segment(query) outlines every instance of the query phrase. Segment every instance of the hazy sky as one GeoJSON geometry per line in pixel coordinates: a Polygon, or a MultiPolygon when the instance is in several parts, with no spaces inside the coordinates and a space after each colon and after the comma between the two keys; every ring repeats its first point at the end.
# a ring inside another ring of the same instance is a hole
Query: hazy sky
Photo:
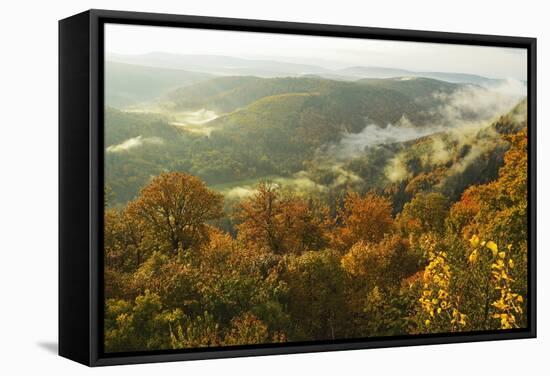
{"type": "Polygon", "coordinates": [[[107,53],[132,54],[140,54],[157,51],[180,54],[197,54],[222,55],[245,58],[270,59],[296,63],[312,64],[334,69],[360,65],[365,66],[378,66],[423,71],[455,72],[477,74],[493,78],[511,78],[526,80],[527,74],[527,58],[526,49],[453,45],[326,37],[289,35],[164,27],[108,24],[105,31],[105,48],[107,53]]]}

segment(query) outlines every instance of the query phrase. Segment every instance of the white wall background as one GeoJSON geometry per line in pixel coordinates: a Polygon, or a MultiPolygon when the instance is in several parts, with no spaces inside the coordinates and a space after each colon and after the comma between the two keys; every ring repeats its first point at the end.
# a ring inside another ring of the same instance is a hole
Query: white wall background
{"type": "Polygon", "coordinates": [[[550,289],[549,257],[546,251],[550,244],[547,215],[550,210],[550,178],[547,168],[550,163],[550,149],[543,144],[550,139],[548,116],[549,59],[550,28],[544,0],[495,1],[465,0],[449,2],[438,0],[384,0],[370,1],[270,0],[217,0],[174,1],[160,0],[30,1],[20,0],[3,2],[0,25],[0,88],[2,95],[0,114],[0,305],[0,375],[28,374],[75,375],[86,374],[119,375],[164,374],[226,375],[337,374],[384,374],[499,375],[542,374],[549,369],[550,335],[548,294],[550,289]],[[55,355],[57,336],[57,20],[89,8],[96,8],[295,21],[445,31],[538,37],[538,159],[539,171],[538,189],[539,233],[538,262],[539,338],[535,340],[508,341],[279,356],[89,369],[55,355]]]}

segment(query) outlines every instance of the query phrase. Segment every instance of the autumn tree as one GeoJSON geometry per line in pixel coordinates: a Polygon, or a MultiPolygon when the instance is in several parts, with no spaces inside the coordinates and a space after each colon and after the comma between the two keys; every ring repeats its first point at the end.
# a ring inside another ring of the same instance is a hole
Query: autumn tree
{"type": "Polygon", "coordinates": [[[191,265],[180,257],[176,257],[159,252],[154,252],[140,267],[132,276],[131,283],[133,289],[138,293],[144,293],[146,290],[156,294],[160,297],[164,307],[185,309],[188,312],[197,308],[195,303],[199,296],[196,286],[200,279],[198,270],[191,267],[191,265]]]}
{"type": "Polygon", "coordinates": [[[384,238],[378,243],[369,243],[359,242],[353,245],[347,253],[342,258],[341,263],[344,270],[351,276],[359,279],[363,282],[369,284],[371,288],[375,286],[381,286],[394,285],[398,284],[400,280],[416,272],[417,268],[418,260],[416,256],[409,252],[407,241],[398,235],[392,235],[384,238]]]}
{"type": "Polygon", "coordinates": [[[358,242],[378,242],[383,239],[384,235],[393,232],[394,221],[392,217],[392,207],[389,200],[373,193],[370,193],[363,197],[355,192],[350,192],[346,197],[343,207],[339,211],[337,217],[342,226],[335,230],[332,243],[336,248],[344,250],[348,249],[354,244],[358,242]]]}
{"type": "Polygon", "coordinates": [[[224,339],[224,343],[228,345],[237,345],[258,344],[269,343],[269,334],[268,327],[260,320],[252,314],[245,312],[243,315],[235,317],[231,322],[229,330],[224,339]]]}
{"type": "Polygon", "coordinates": [[[133,212],[127,208],[121,210],[111,209],[106,209],[104,217],[104,246],[106,254],[105,265],[124,271],[135,271],[141,264],[151,253],[149,248],[144,241],[148,230],[145,226],[145,223],[135,216],[133,212]]]}
{"type": "Polygon", "coordinates": [[[460,200],[452,205],[446,223],[449,232],[459,235],[464,240],[470,239],[472,235],[481,233],[481,222],[487,220],[493,207],[497,205],[496,201],[498,196],[498,192],[499,188],[497,182],[491,182],[486,184],[472,186],[464,191],[460,200]],[[484,217],[484,220],[479,221],[475,218],[484,217]]]}
{"type": "Polygon", "coordinates": [[[105,282],[105,296],[108,298],[133,296],[131,292],[132,288],[130,282],[133,274],[150,254],[149,249],[144,245],[143,241],[145,237],[145,230],[141,222],[128,213],[127,209],[118,210],[116,209],[105,209],[104,220],[104,260],[105,282]]]}
{"type": "Polygon", "coordinates": [[[138,198],[128,204],[128,210],[135,218],[139,219],[150,232],[150,241],[154,241],[158,250],[172,252],[189,249],[198,246],[207,239],[207,227],[206,222],[217,219],[223,216],[223,196],[207,188],[205,183],[196,177],[182,173],[172,172],[174,173],[164,173],[156,177],[146,186],[142,189],[138,198]]]}
{"type": "Polygon", "coordinates": [[[311,200],[307,201],[300,198],[282,194],[274,184],[260,183],[256,193],[237,206],[234,216],[238,223],[237,228],[241,239],[250,244],[269,249],[273,253],[280,254],[291,252],[299,253],[311,249],[319,249],[324,246],[326,238],[327,216],[328,210],[323,206],[311,200]]]}
{"type": "Polygon", "coordinates": [[[191,317],[178,310],[177,312],[179,321],[171,326],[170,332],[171,342],[171,348],[176,349],[183,349],[213,346],[219,346],[222,341],[220,337],[221,333],[220,325],[210,313],[206,311],[202,314],[191,317]]]}
{"type": "Polygon", "coordinates": [[[497,213],[494,219],[494,224],[491,228],[492,234],[492,238],[505,243],[511,243],[517,248],[526,249],[528,210],[528,149],[527,128],[524,129],[509,137],[510,148],[506,153],[504,157],[504,165],[499,171],[498,185],[499,189],[498,201],[496,209],[497,213]]]}
{"type": "Polygon", "coordinates": [[[162,305],[160,297],[156,294],[146,291],[143,295],[139,295],[133,302],[115,299],[110,299],[106,300],[105,315],[105,346],[108,351],[135,351],[154,350],[162,348],[170,348],[170,326],[174,324],[177,317],[172,312],[164,311],[162,305]]]}
{"type": "Polygon", "coordinates": [[[447,223],[449,230],[461,234],[465,239],[469,239],[474,234],[488,237],[500,243],[510,243],[519,248],[526,240],[527,216],[527,136],[526,129],[514,134],[506,136],[511,146],[504,156],[504,165],[500,168],[498,179],[487,184],[471,186],[463,192],[461,199],[451,207],[450,215],[447,223]]]}
{"type": "Polygon", "coordinates": [[[340,256],[338,252],[329,250],[315,252],[313,251],[306,252],[299,256],[290,256],[288,260],[288,266],[282,277],[289,289],[288,306],[293,325],[290,329],[294,339],[309,340],[315,339],[319,340],[341,338],[345,330],[345,304],[343,291],[344,287],[344,273],[340,266],[340,256]]]}
{"type": "Polygon", "coordinates": [[[438,234],[443,234],[445,227],[445,220],[447,216],[449,204],[447,198],[440,193],[433,192],[431,193],[419,193],[408,203],[404,207],[398,218],[399,225],[404,235],[409,235],[416,239],[423,233],[432,232],[438,234]]]}
{"type": "MultiPolygon", "coordinates": [[[[500,268],[500,263],[492,261],[495,255],[488,256],[485,247],[479,246],[479,238],[490,239],[496,244],[502,245],[507,258],[512,258],[512,265],[507,272],[510,278],[509,287],[522,296],[526,296],[528,291],[527,280],[528,261],[527,246],[527,134],[525,129],[506,137],[511,145],[504,157],[504,164],[499,171],[499,179],[489,183],[470,187],[463,194],[461,200],[452,205],[447,222],[447,237],[455,233],[461,241],[466,244],[475,243],[480,249],[474,251],[466,250],[471,255],[470,269],[465,282],[472,293],[467,300],[471,307],[484,307],[480,312],[470,307],[470,311],[475,312],[475,322],[486,324],[489,320],[490,284],[493,264],[500,268]]],[[[524,316],[516,318],[518,322],[525,320],[524,316]]]]}
{"type": "Polygon", "coordinates": [[[353,245],[350,249],[341,259],[341,265],[346,274],[345,297],[348,315],[353,324],[349,331],[349,335],[353,336],[362,335],[386,335],[397,333],[404,327],[403,315],[398,304],[399,294],[399,288],[401,281],[410,276],[418,270],[419,259],[416,255],[410,252],[407,241],[396,234],[384,237],[379,243],[366,243],[361,241],[353,245]]]}

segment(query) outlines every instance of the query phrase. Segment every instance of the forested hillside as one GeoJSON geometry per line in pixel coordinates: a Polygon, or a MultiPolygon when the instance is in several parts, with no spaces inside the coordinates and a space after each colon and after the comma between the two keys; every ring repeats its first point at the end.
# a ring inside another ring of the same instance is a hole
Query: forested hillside
{"type": "MultiPolygon", "coordinates": [[[[456,83],[412,75],[386,78],[363,77],[355,81],[329,79],[314,75],[295,77],[220,76],[176,70],[136,66],[117,76],[105,109],[105,292],[105,351],[119,352],[457,332],[520,328],[527,325],[527,102],[525,97],[505,94],[469,83],[456,83]],[[141,79],[123,81],[132,74],[141,79]],[[161,77],[151,86],[146,80],[161,77]]],[[[227,61],[228,69],[246,69],[238,59],[227,61]]],[[[217,62],[197,57],[208,68],[217,62]]],[[[285,69],[299,69],[290,63],[285,69]]]]}
{"type": "MultiPolygon", "coordinates": [[[[373,146],[390,145],[394,141],[405,141],[448,129],[457,129],[459,133],[465,124],[479,129],[479,122],[488,122],[495,116],[512,107],[513,100],[489,93],[485,89],[475,88],[426,79],[396,80],[366,80],[356,83],[320,79],[233,77],[226,77],[205,81],[176,90],[157,102],[155,106],[166,109],[162,113],[122,112],[111,107],[106,110],[106,181],[115,194],[113,204],[123,203],[134,197],[149,178],[163,171],[184,171],[200,177],[210,184],[227,184],[238,186],[239,181],[272,177],[294,178],[320,170],[325,176],[315,176],[316,183],[324,185],[324,180],[345,179],[338,174],[344,162],[346,171],[355,173],[361,163],[356,159],[374,153],[373,146]],[[464,97],[475,99],[485,95],[499,105],[490,107],[462,106],[464,97]],[[189,114],[195,116],[202,112],[231,111],[213,116],[206,123],[189,124],[189,114]],[[357,134],[359,143],[351,145],[347,140],[357,134]],[[348,168],[351,159],[355,159],[353,168],[348,168]]],[[[392,155],[384,149],[380,158],[392,155]]],[[[384,169],[382,163],[373,168],[384,169]]]]}

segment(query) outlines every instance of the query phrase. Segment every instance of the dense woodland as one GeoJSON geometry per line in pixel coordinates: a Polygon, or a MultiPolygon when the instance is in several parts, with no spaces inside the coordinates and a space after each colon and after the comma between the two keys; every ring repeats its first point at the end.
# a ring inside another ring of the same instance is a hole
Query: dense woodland
{"type": "Polygon", "coordinates": [[[164,111],[134,112],[106,109],[105,266],[105,351],[116,352],[322,340],[518,328],[527,326],[527,141],[525,100],[490,122],[471,109],[453,112],[453,119],[438,110],[460,86],[427,78],[405,81],[368,79],[350,83],[312,78],[261,79],[254,77],[228,77],[209,80],[171,91],[158,106],[164,111]],[[366,146],[346,153],[346,135],[360,133],[370,122],[414,129],[437,123],[447,127],[413,139],[366,146]],[[207,107],[224,114],[207,123],[213,132],[201,135],[171,125],[176,112],[207,107]],[[240,179],[253,181],[234,195],[219,187],[240,179]],[[113,147],[133,138],[140,146],[120,152],[113,147]],[[458,129],[448,126],[450,121],[476,124],[458,129]]]}

